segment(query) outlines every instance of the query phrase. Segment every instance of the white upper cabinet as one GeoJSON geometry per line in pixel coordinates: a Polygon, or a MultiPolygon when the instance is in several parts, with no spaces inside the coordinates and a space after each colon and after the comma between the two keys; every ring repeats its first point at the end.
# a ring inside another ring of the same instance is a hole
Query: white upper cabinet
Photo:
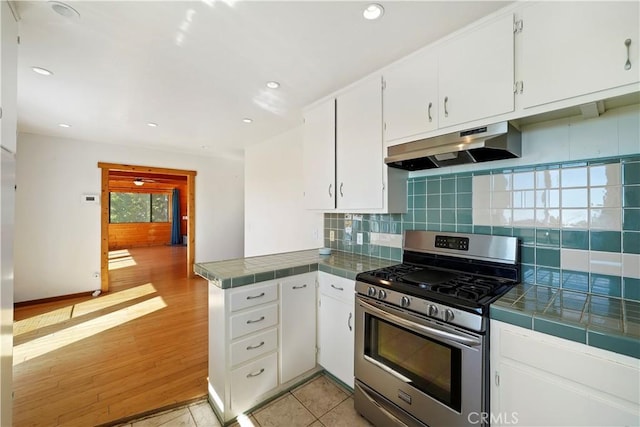
{"type": "Polygon", "coordinates": [[[380,76],[374,76],[359,83],[337,97],[336,132],[336,151],[337,205],[338,209],[382,209],[384,204],[383,191],[383,168],[384,168],[382,132],[382,85],[380,76]]]}
{"type": "Polygon", "coordinates": [[[454,37],[441,45],[424,49],[404,60],[391,66],[384,71],[385,86],[384,103],[385,141],[393,143],[405,142],[415,136],[451,126],[512,112],[514,108],[514,51],[513,14],[507,14],[454,37]]]}
{"type": "Polygon", "coordinates": [[[439,127],[446,127],[514,111],[514,35],[513,31],[514,19],[511,13],[452,39],[438,49],[439,53],[438,93],[439,97],[439,127]]]}
{"type": "Polygon", "coordinates": [[[304,199],[306,209],[313,209],[331,210],[335,208],[335,166],[335,100],[332,98],[319,104],[312,109],[306,111],[304,118],[304,138],[303,143],[304,161],[304,186],[305,190],[304,199]]]}
{"type": "Polygon", "coordinates": [[[521,34],[522,68],[518,74],[523,82],[522,102],[524,108],[536,106],[634,83],[640,82],[640,5],[637,1],[622,2],[544,2],[526,7],[522,10],[523,29],[521,34]],[[630,43],[628,49],[624,42],[628,39],[630,43]],[[630,66],[625,67],[628,59],[630,66]]]}
{"type": "Polygon", "coordinates": [[[423,50],[404,61],[394,65],[384,72],[385,85],[383,97],[385,130],[385,140],[390,141],[431,131],[438,128],[438,65],[437,56],[432,50],[423,50]]]}
{"type": "Polygon", "coordinates": [[[388,168],[384,163],[384,152],[382,129],[382,78],[377,74],[358,83],[337,95],[336,99],[328,99],[306,110],[304,126],[304,144],[305,204],[306,208],[326,211],[392,213],[406,213],[407,172],[388,168]]]}

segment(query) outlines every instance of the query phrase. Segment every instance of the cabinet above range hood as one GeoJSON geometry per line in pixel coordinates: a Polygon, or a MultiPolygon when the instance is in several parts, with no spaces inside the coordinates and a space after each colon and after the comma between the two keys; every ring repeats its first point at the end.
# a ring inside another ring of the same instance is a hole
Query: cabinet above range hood
{"type": "Polygon", "coordinates": [[[387,166],[411,171],[464,164],[521,157],[521,134],[514,126],[507,122],[501,122],[490,125],[443,135],[388,147],[388,157],[384,158],[387,166]]]}

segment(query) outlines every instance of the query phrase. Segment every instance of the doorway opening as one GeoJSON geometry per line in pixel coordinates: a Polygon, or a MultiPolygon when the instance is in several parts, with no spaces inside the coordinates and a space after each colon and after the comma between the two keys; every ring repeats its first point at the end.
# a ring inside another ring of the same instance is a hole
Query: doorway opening
{"type": "Polygon", "coordinates": [[[194,277],[193,266],[195,255],[195,171],[98,162],[98,166],[102,171],[101,194],[101,292],[109,291],[109,272],[110,252],[128,248],[170,244],[186,246],[186,277],[190,278],[194,277]],[[174,206],[178,211],[173,211],[174,206]]]}

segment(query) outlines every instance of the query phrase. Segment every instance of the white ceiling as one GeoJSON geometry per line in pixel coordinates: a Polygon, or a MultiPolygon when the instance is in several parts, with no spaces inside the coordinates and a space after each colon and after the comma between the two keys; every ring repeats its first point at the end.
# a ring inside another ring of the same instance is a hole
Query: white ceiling
{"type": "Polygon", "coordinates": [[[502,1],[384,1],[385,13],[380,21],[366,21],[361,16],[367,1],[255,1],[203,0],[199,1],[71,1],[65,2],[79,12],[80,19],[69,19],[55,13],[48,1],[15,1],[20,18],[20,39],[18,68],[18,118],[20,131],[100,142],[171,148],[208,155],[233,152],[288,130],[301,123],[302,107],[507,4],[502,1]],[[32,72],[32,65],[50,69],[55,75],[47,77],[32,72]],[[267,89],[264,83],[274,79],[282,84],[278,90],[267,89]],[[250,125],[241,121],[246,117],[254,119],[250,125]],[[69,123],[71,128],[60,128],[58,123],[69,123]],[[148,121],[158,123],[156,128],[147,126],[148,121]]]}

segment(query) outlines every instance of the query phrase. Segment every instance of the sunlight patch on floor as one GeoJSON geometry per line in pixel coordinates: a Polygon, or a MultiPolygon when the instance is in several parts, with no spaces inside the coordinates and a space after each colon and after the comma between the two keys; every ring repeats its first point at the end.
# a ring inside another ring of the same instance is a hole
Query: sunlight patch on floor
{"type": "Polygon", "coordinates": [[[240,414],[237,418],[237,423],[242,427],[254,427],[255,425],[248,416],[244,414],[240,414]]]}
{"type": "Polygon", "coordinates": [[[167,307],[167,305],[162,297],[158,296],[122,309],[87,321],[82,323],[35,339],[25,343],[14,346],[13,362],[14,366],[56,350],[107,330],[124,324],[128,322],[167,307]]]}
{"type": "Polygon", "coordinates": [[[152,294],[158,292],[151,282],[145,284],[130,288],[125,290],[104,294],[91,300],[76,304],[72,314],[74,318],[107,308],[119,304],[152,294]]]}
{"type": "Polygon", "coordinates": [[[73,317],[74,318],[101,310],[112,306],[130,301],[157,292],[156,288],[150,283],[145,284],[121,291],[105,294],[97,298],[87,301],[54,310],[14,322],[14,337],[30,332],[67,321],[73,317]]]}
{"type": "Polygon", "coordinates": [[[122,250],[118,250],[110,251],[109,253],[108,270],[114,270],[138,265],[129,251],[125,249],[122,250]]]}
{"type": "Polygon", "coordinates": [[[64,307],[18,321],[14,322],[13,329],[13,335],[16,337],[29,332],[67,321],[72,317],[73,305],[64,307]]]}

